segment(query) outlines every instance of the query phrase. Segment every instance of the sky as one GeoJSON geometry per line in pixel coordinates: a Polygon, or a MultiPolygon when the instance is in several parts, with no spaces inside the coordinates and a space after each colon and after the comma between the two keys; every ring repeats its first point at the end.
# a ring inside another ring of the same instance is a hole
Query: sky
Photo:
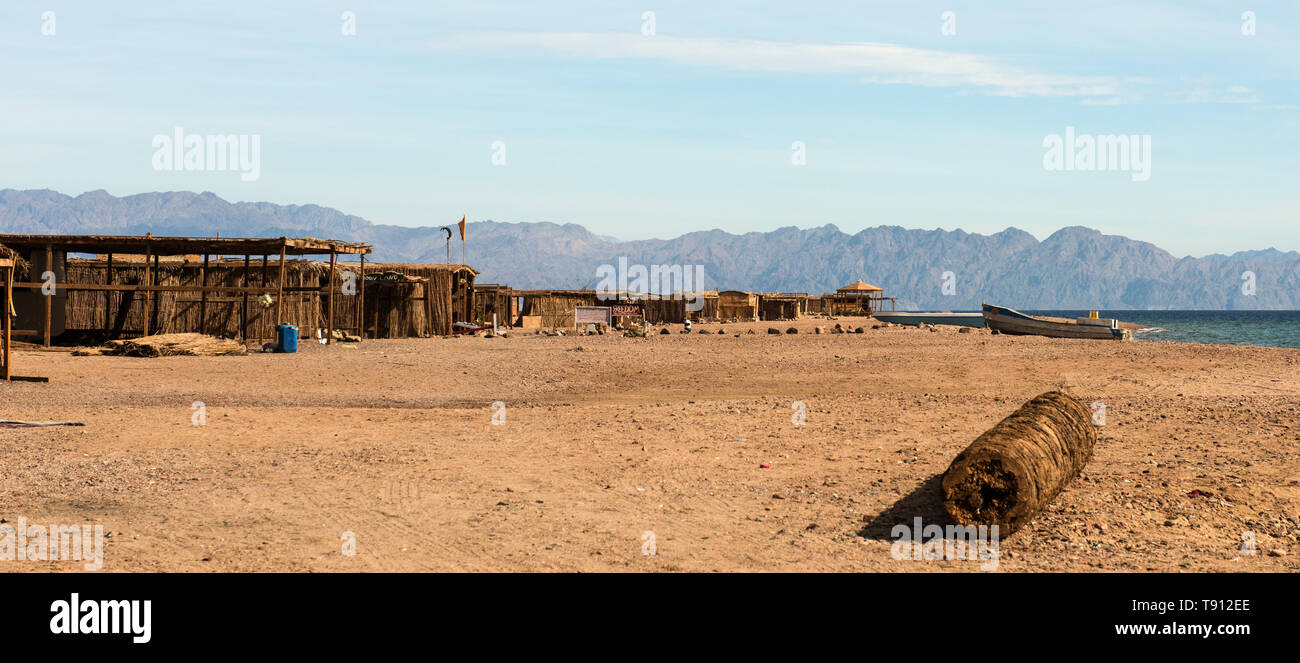
{"type": "Polygon", "coordinates": [[[832,224],[849,233],[880,225],[993,233],[1012,226],[1044,238],[1063,226],[1083,225],[1156,244],[1180,257],[1258,249],[1300,250],[1300,2],[811,2],[699,1],[509,2],[85,2],[5,0],[0,6],[0,151],[0,188],[53,189],[72,196],[99,188],[119,196],[151,191],[210,191],[228,200],[324,205],[386,225],[444,225],[458,220],[573,223],[622,240],[670,237],[715,228],[735,233],[832,224]],[[182,137],[241,136],[257,146],[255,169],[172,158],[177,127],[182,137]],[[1109,135],[1131,147],[1129,163],[1076,156],[1109,135]]]}

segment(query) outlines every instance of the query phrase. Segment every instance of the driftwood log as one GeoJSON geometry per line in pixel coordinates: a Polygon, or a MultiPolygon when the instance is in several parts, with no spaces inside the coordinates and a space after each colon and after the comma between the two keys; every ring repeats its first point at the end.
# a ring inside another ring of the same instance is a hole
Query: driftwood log
{"type": "Polygon", "coordinates": [[[960,525],[998,524],[1001,536],[1009,535],[1034,518],[1076,477],[1091,457],[1096,440],[1090,409],[1082,402],[1064,393],[1053,391],[1037,396],[980,436],[956,457],[943,476],[941,486],[944,507],[952,518],[960,525]]]}

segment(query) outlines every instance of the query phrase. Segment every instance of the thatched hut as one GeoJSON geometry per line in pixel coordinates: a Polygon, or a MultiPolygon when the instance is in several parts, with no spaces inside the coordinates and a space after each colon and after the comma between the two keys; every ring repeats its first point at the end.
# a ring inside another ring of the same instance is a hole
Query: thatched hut
{"type": "Polygon", "coordinates": [[[365,329],[367,338],[400,338],[423,337],[430,335],[430,328],[426,295],[429,289],[429,279],[404,275],[396,272],[387,271],[374,273],[368,272],[365,276],[365,329]]]}
{"type": "Polygon", "coordinates": [[[806,310],[807,295],[803,293],[764,293],[759,296],[760,317],[764,320],[795,320],[802,316],[806,310]]]}
{"type": "Polygon", "coordinates": [[[698,292],[694,295],[698,298],[694,304],[699,310],[692,311],[688,309],[687,313],[690,318],[701,321],[708,320],[715,320],[720,317],[718,313],[719,301],[719,293],[715,290],[698,292]]]}
{"type": "MultiPolygon", "coordinates": [[[[484,321],[475,314],[475,292],[474,281],[479,272],[468,265],[447,264],[375,263],[366,265],[366,274],[388,272],[424,280],[423,294],[416,295],[414,286],[376,286],[391,289],[388,293],[392,308],[408,310],[408,319],[416,317],[409,310],[413,306],[424,305],[427,328],[423,335],[443,336],[452,334],[454,324],[458,322],[478,323],[484,321]]],[[[376,321],[367,312],[365,337],[394,337],[390,336],[379,336],[375,328],[376,321]]],[[[374,287],[372,281],[367,277],[367,288],[374,287]]],[[[394,311],[388,311],[385,315],[395,315],[394,311]]]]}
{"type": "Polygon", "coordinates": [[[759,296],[753,293],[741,291],[719,291],[718,296],[718,312],[717,317],[722,320],[757,321],[759,313],[759,296]]]}
{"type": "Polygon", "coordinates": [[[520,306],[521,324],[524,324],[523,318],[534,318],[539,326],[549,328],[570,327],[574,326],[574,314],[577,306],[586,306],[607,305],[599,301],[596,290],[525,290],[514,292],[523,299],[520,306]]]}
{"type": "MultiPolygon", "coordinates": [[[[159,290],[148,300],[123,291],[78,289],[68,291],[61,310],[63,323],[51,330],[56,336],[64,331],[111,338],[141,336],[147,328],[152,333],[177,333],[194,332],[230,338],[241,337],[246,324],[248,339],[272,339],[277,315],[276,307],[262,307],[256,298],[241,294],[214,293],[205,295],[201,290],[159,290]]],[[[110,272],[107,260],[69,258],[65,265],[66,282],[82,285],[138,286],[150,282],[163,288],[186,286],[218,288],[238,289],[246,283],[265,288],[278,287],[279,271],[277,264],[246,263],[242,260],[209,261],[208,266],[182,259],[162,259],[147,266],[143,256],[115,256],[110,272]]],[[[328,263],[304,260],[286,260],[284,267],[284,289],[278,312],[280,322],[297,325],[304,334],[326,327],[320,289],[329,272],[328,263]]],[[[342,307],[347,305],[347,296],[335,300],[342,307]]],[[[344,278],[340,272],[336,277],[341,284],[344,278]]]]}
{"type": "Polygon", "coordinates": [[[55,290],[50,296],[43,292],[44,281],[16,283],[15,301],[20,329],[14,333],[42,337],[47,346],[53,337],[68,331],[147,336],[160,331],[190,331],[253,338],[252,317],[260,317],[260,336],[270,334],[271,322],[294,322],[308,329],[315,326],[320,311],[325,311],[325,327],[336,309],[337,289],[321,288],[319,276],[313,284],[313,273],[323,270],[327,284],[341,254],[359,256],[362,261],[372,248],[364,244],[312,238],[218,238],[85,235],[31,235],[3,234],[0,239],[30,262],[29,276],[52,273],[55,290]],[[288,258],[314,255],[330,257],[318,267],[289,266],[288,258]],[[275,309],[262,316],[255,316],[251,302],[267,299],[275,309]],[[68,256],[87,253],[104,257],[89,261],[68,256]],[[242,255],[242,262],[222,258],[242,255]]]}
{"type": "Polygon", "coordinates": [[[494,318],[499,326],[512,326],[519,313],[519,298],[514,295],[511,287],[498,284],[474,284],[474,317],[486,324],[492,322],[494,318]]]}
{"type": "Polygon", "coordinates": [[[873,312],[881,309],[882,302],[889,301],[892,309],[896,299],[883,296],[883,289],[860,280],[837,289],[835,294],[826,296],[826,312],[832,315],[869,315],[873,312]]]}

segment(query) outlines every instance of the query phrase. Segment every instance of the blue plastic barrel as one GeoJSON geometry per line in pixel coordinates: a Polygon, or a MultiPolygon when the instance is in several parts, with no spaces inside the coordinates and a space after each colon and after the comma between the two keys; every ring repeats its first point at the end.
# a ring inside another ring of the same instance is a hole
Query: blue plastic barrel
{"type": "Polygon", "coordinates": [[[280,324],[276,326],[277,338],[277,352],[286,353],[296,353],[298,346],[298,329],[295,325],[287,324],[280,324]]]}

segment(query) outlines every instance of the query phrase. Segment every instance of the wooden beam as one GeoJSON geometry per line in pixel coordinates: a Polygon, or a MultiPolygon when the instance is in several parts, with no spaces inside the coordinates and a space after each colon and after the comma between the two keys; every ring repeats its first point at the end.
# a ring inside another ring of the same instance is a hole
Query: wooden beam
{"type": "Polygon", "coordinates": [[[38,249],[47,244],[53,244],[57,250],[78,253],[105,253],[112,252],[121,254],[140,253],[147,249],[162,255],[182,255],[207,253],[217,255],[238,255],[250,253],[272,253],[283,250],[292,255],[324,255],[332,250],[338,254],[369,254],[373,248],[365,244],[307,238],[201,238],[153,236],[63,235],[0,234],[0,243],[14,249],[38,249]]]}
{"type": "MultiPolygon", "coordinates": [[[[258,317],[258,341],[264,341],[267,337],[267,333],[265,328],[267,319],[266,309],[262,307],[258,317]]],[[[268,269],[269,255],[263,253],[262,264],[261,285],[264,289],[267,285],[268,275],[268,269]]]]}
{"type": "MultiPolygon", "coordinates": [[[[107,330],[111,327],[112,303],[112,291],[105,290],[105,297],[104,329],[107,330]]],[[[112,273],[113,265],[113,254],[108,252],[107,256],[105,278],[105,285],[111,285],[113,277],[112,273]]]]}
{"type": "MultiPolygon", "coordinates": [[[[152,290],[148,288],[145,292],[144,309],[143,336],[150,336],[150,325],[152,297],[152,290]]],[[[145,285],[152,285],[151,280],[151,268],[150,261],[152,249],[149,243],[146,242],[146,250],[144,264],[144,275],[142,280],[145,285]]]]}
{"type": "MultiPolygon", "coordinates": [[[[59,286],[62,290],[75,291],[148,292],[202,292],[204,288],[198,285],[176,285],[82,284],[70,283],[59,286]]],[[[251,286],[247,288],[236,286],[207,286],[206,291],[213,294],[260,294],[264,292],[276,292],[278,288],[270,286],[266,287],[251,286]]],[[[325,286],[287,286],[285,290],[291,292],[323,292],[325,286]]],[[[15,282],[13,286],[21,288],[40,288],[43,284],[39,282],[15,282]]]]}
{"type": "MultiPolygon", "coordinates": [[[[158,286],[160,277],[160,271],[159,267],[160,263],[160,255],[156,253],[153,256],[153,269],[151,273],[151,286],[158,286]]],[[[161,298],[152,295],[151,304],[152,302],[153,317],[158,317],[158,313],[161,306],[161,298]]]]}
{"type": "MultiPolygon", "coordinates": [[[[247,318],[248,306],[248,296],[245,292],[242,296],[240,314],[240,319],[241,339],[246,345],[248,341],[248,322],[247,318]]],[[[249,287],[249,273],[251,256],[246,253],[244,258],[243,285],[245,288],[249,287]]]]}
{"type": "Polygon", "coordinates": [[[358,290],[357,311],[357,317],[358,335],[362,340],[366,339],[364,320],[365,312],[365,293],[364,289],[365,285],[365,254],[360,255],[360,272],[357,285],[358,290]]]}
{"type": "Polygon", "coordinates": [[[206,327],[207,289],[207,283],[209,260],[209,254],[203,253],[203,262],[200,271],[200,280],[202,288],[200,302],[200,312],[199,333],[206,334],[207,327],[206,327]]]}
{"type": "Polygon", "coordinates": [[[332,336],[334,316],[335,290],[336,258],[336,254],[331,246],[329,275],[328,278],[329,289],[328,294],[326,332],[327,345],[332,345],[333,340],[332,336]]]}
{"type": "Polygon", "coordinates": [[[282,323],[283,303],[283,297],[285,277],[285,249],[281,246],[279,262],[278,293],[276,303],[276,322],[277,326],[282,323]]]}
{"type": "Polygon", "coordinates": [[[11,362],[11,346],[12,324],[10,313],[12,298],[13,267],[5,267],[3,271],[4,280],[3,289],[3,302],[0,302],[0,315],[3,319],[3,335],[0,341],[0,351],[3,362],[3,378],[8,381],[12,379],[11,362]]]}
{"type": "MultiPolygon", "coordinates": [[[[53,293],[46,293],[44,297],[43,318],[43,343],[45,347],[51,346],[52,306],[53,293]]],[[[53,246],[50,244],[45,244],[45,258],[44,265],[46,271],[53,273],[53,246]]],[[[62,285],[55,283],[56,288],[62,285]]]]}

